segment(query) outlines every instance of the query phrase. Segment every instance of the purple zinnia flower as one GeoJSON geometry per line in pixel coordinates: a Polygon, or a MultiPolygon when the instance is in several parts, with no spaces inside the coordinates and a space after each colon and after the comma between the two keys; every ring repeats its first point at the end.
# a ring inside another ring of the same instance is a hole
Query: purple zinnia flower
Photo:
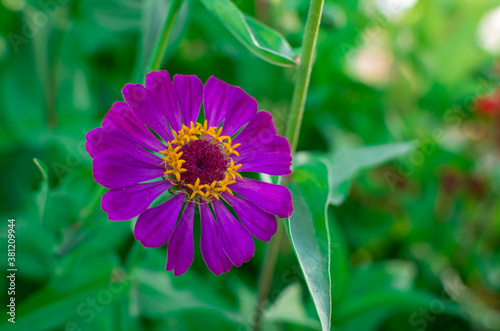
{"type": "Polygon", "coordinates": [[[271,175],[285,175],[290,173],[291,158],[289,143],[285,138],[278,136],[270,114],[265,111],[258,112],[257,102],[240,88],[225,83],[211,76],[204,86],[196,76],[176,75],[172,82],[167,71],[147,73],[145,85],[128,84],[121,90],[126,102],[116,102],[104,118],[102,127],[91,130],[87,135],[87,150],[93,159],[93,176],[98,183],[110,190],[103,196],[101,205],[111,220],[128,220],[139,215],[133,234],[145,247],[158,247],[168,242],[166,270],[173,270],[175,275],[181,275],[190,267],[194,255],[193,228],[195,209],[199,209],[201,228],[201,253],[209,269],[216,275],[229,271],[233,265],[239,266],[251,259],[254,253],[254,243],[251,235],[268,242],[277,229],[276,215],[282,218],[289,217],[293,211],[290,191],[285,187],[242,177],[240,171],[259,172],[271,175]],[[151,208],[151,203],[167,190],[173,195],[168,201],[151,208]],[[200,107],[203,101],[204,114],[200,116],[200,107]]]}

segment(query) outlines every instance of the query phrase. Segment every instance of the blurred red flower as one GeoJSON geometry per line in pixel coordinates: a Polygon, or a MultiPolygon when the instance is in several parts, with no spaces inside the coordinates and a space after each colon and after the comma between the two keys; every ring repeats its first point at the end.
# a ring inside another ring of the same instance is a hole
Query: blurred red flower
{"type": "Polygon", "coordinates": [[[491,94],[484,95],[480,96],[475,100],[474,105],[475,110],[481,115],[486,116],[496,116],[500,115],[500,87],[496,91],[491,94]]]}

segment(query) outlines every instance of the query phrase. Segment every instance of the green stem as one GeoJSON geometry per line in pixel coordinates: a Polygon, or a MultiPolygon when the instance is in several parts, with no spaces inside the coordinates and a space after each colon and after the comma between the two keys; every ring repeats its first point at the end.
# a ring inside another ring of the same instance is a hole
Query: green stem
{"type": "Polygon", "coordinates": [[[168,13],[163,26],[157,39],[148,65],[147,72],[158,70],[160,69],[161,65],[171,34],[179,13],[183,0],[172,0],[168,13]]]}
{"type": "MultiPolygon", "coordinates": [[[[290,143],[292,156],[296,151],[305,104],[312,68],[323,7],[324,0],[311,0],[310,7],[304,33],[302,50],[290,112],[290,117],[288,118],[286,136],[290,143]]],[[[269,294],[274,272],[276,262],[283,235],[282,224],[279,224],[277,232],[273,237],[266,251],[261,273],[259,279],[258,301],[254,319],[253,331],[260,330],[262,322],[262,314],[269,294]]],[[[284,183],[286,183],[286,178],[282,178],[284,183]]]]}
{"type": "Polygon", "coordinates": [[[253,330],[257,331],[260,330],[262,319],[262,314],[266,306],[267,299],[270,291],[274,273],[274,269],[277,259],[282,240],[284,228],[283,230],[284,223],[282,224],[284,220],[280,219],[278,221],[278,226],[276,234],[274,235],[266,249],[264,260],[259,279],[258,300],[253,323],[253,330]]]}
{"type": "Polygon", "coordinates": [[[287,124],[286,137],[289,141],[291,146],[292,154],[296,151],[300,130],[311,73],[313,65],[317,39],[324,1],[325,0],[311,0],[310,7],[304,33],[302,51],[301,55],[291,107],[290,114],[287,124]]]}

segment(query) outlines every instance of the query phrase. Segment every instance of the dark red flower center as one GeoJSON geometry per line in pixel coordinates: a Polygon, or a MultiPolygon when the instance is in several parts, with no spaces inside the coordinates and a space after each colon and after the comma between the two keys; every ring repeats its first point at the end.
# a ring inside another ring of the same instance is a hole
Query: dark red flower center
{"type": "Polygon", "coordinates": [[[193,185],[199,177],[200,180],[200,185],[209,184],[209,185],[214,181],[220,181],[224,180],[228,165],[228,159],[225,155],[223,147],[220,143],[212,142],[212,139],[200,139],[184,144],[179,151],[183,153],[180,159],[186,162],[182,166],[187,170],[181,174],[181,179],[184,183],[193,185]]]}
{"type": "Polygon", "coordinates": [[[216,127],[209,127],[206,119],[204,124],[192,123],[190,127],[184,125],[180,131],[173,132],[175,139],[167,143],[168,148],[159,152],[163,155],[163,163],[165,167],[164,178],[174,186],[173,191],[187,194],[190,201],[202,199],[209,203],[214,198],[219,200],[219,196],[225,192],[232,193],[228,186],[236,182],[236,178],[243,178],[237,171],[243,164],[235,164],[231,154],[239,155],[235,148],[240,147],[240,143],[232,144],[231,137],[227,136],[221,136],[223,129],[216,127]]]}

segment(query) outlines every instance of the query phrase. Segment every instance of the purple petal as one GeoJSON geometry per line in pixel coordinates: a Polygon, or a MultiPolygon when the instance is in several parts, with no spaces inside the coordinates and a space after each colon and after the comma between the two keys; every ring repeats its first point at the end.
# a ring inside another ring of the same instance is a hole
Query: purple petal
{"type": "Polygon", "coordinates": [[[233,136],[243,125],[247,124],[250,119],[257,113],[258,107],[257,101],[252,97],[245,93],[241,88],[237,87],[231,86],[232,92],[231,99],[232,97],[232,103],[231,107],[227,111],[226,116],[223,127],[222,134],[223,135],[233,136]]]}
{"type": "Polygon", "coordinates": [[[235,211],[238,217],[248,231],[255,237],[260,240],[267,241],[276,233],[277,225],[276,217],[266,212],[252,203],[240,197],[226,193],[223,193],[223,197],[232,207],[235,211]]]}
{"type": "Polygon", "coordinates": [[[95,157],[93,161],[93,175],[96,182],[110,189],[119,189],[130,186],[137,183],[150,180],[157,178],[162,177],[165,171],[165,167],[160,164],[162,160],[158,158],[159,162],[155,164],[140,159],[124,150],[113,149],[102,152],[95,157]]]}
{"type": "Polygon", "coordinates": [[[174,276],[178,276],[184,274],[189,268],[192,263],[194,256],[193,227],[195,204],[193,203],[187,203],[182,215],[167,245],[167,259],[166,270],[169,271],[173,270],[174,276]]]}
{"type": "Polygon", "coordinates": [[[276,135],[276,130],[273,123],[271,114],[262,110],[256,114],[249,123],[235,138],[232,142],[241,144],[237,149],[239,156],[233,156],[234,163],[241,163],[242,167],[238,170],[242,171],[260,172],[272,175],[285,175],[291,173],[291,151],[289,143],[287,139],[276,135]]]}
{"type": "Polygon", "coordinates": [[[189,127],[190,122],[196,123],[200,110],[201,103],[203,98],[203,84],[197,76],[192,75],[188,76],[182,75],[176,75],[173,80],[173,84],[176,90],[177,97],[182,117],[183,123],[189,127]]]}
{"type": "Polygon", "coordinates": [[[178,103],[176,90],[167,71],[155,71],[147,74],[145,80],[145,85],[155,100],[160,109],[160,110],[170,127],[174,130],[179,131],[182,127],[181,116],[178,103]]]}
{"type": "Polygon", "coordinates": [[[121,140],[114,141],[114,139],[110,141],[109,137],[105,137],[107,132],[106,129],[100,128],[95,128],[88,132],[85,136],[86,141],[85,145],[87,151],[90,155],[93,158],[100,153],[106,150],[111,149],[119,143],[122,147],[121,140]]]}
{"type": "MultiPolygon", "coordinates": [[[[134,137],[128,135],[122,131],[108,128],[97,128],[88,132],[86,136],[86,149],[93,158],[100,153],[110,149],[115,149],[126,150],[130,153],[148,161],[154,163],[158,161],[157,157],[155,155],[141,147],[141,142],[137,141],[134,137]]],[[[165,145],[163,149],[166,149],[165,145]]]]}
{"type": "Polygon", "coordinates": [[[205,116],[209,127],[218,127],[224,118],[226,114],[227,108],[227,103],[230,101],[224,96],[227,92],[227,84],[212,76],[205,83],[203,95],[203,101],[205,116]]]}
{"type": "Polygon", "coordinates": [[[252,258],[255,250],[254,243],[251,235],[242,225],[220,201],[214,200],[212,203],[216,216],[219,232],[219,236],[223,249],[227,256],[234,265],[238,267],[252,258]]]}
{"type": "MultiPolygon", "coordinates": [[[[240,171],[261,172],[270,175],[287,175],[291,173],[292,158],[290,154],[290,146],[287,141],[286,147],[289,151],[277,152],[267,152],[268,148],[260,148],[258,147],[251,151],[247,151],[244,153],[240,153],[240,157],[234,157],[233,159],[235,163],[241,163],[240,171]]],[[[281,138],[280,136],[275,138],[281,138]]]]}
{"type": "Polygon", "coordinates": [[[240,151],[246,146],[253,145],[265,145],[273,142],[276,136],[276,129],[273,122],[272,116],[269,112],[265,111],[259,111],[255,115],[243,129],[234,139],[233,142],[234,144],[238,143],[243,144],[236,150],[240,151]]]}
{"type": "Polygon", "coordinates": [[[251,161],[261,154],[266,154],[279,153],[285,155],[290,155],[291,151],[289,143],[287,139],[283,137],[279,136],[275,136],[270,139],[266,139],[266,143],[261,143],[256,139],[252,141],[247,141],[237,148],[238,153],[239,151],[240,156],[232,157],[235,162],[251,161]]]}
{"type": "Polygon", "coordinates": [[[172,234],[182,206],[185,196],[182,194],[177,194],[165,203],[149,209],[139,216],[135,225],[134,232],[134,237],[146,247],[158,247],[164,245],[168,240],[172,234]]]}
{"type": "Polygon", "coordinates": [[[172,185],[169,181],[164,180],[148,183],[138,184],[117,190],[110,190],[103,195],[101,203],[102,209],[107,213],[110,220],[129,220],[146,211],[153,201],[164,192],[169,189],[172,185]]]}
{"type": "Polygon", "coordinates": [[[127,104],[133,111],[136,117],[147,125],[166,141],[170,141],[174,139],[173,135],[168,126],[163,113],[163,108],[158,105],[159,100],[156,100],[148,89],[139,84],[128,84],[122,89],[122,93],[127,104]]]}
{"type": "Polygon", "coordinates": [[[242,167],[239,168],[239,171],[258,172],[267,174],[272,175],[286,175],[291,173],[290,167],[292,158],[289,154],[273,153],[264,153],[257,156],[251,161],[242,161],[242,167]]]}
{"type": "Polygon", "coordinates": [[[204,102],[205,116],[209,126],[218,126],[225,119],[222,132],[223,135],[233,135],[256,114],[258,107],[256,100],[244,92],[241,88],[230,85],[212,76],[208,80],[205,85],[204,92],[204,102]]]}
{"type": "Polygon", "coordinates": [[[236,183],[230,185],[229,188],[240,195],[267,212],[280,217],[281,218],[285,218],[290,216],[293,210],[291,193],[286,187],[279,185],[271,184],[247,178],[239,179],[236,183]]]}
{"type": "Polygon", "coordinates": [[[223,82],[221,83],[226,85],[226,93],[222,96],[227,99],[226,105],[227,105],[223,127],[222,134],[232,136],[256,114],[258,110],[258,105],[256,100],[245,92],[239,87],[229,85],[223,82]]]}
{"type": "Polygon", "coordinates": [[[125,102],[115,102],[102,121],[102,127],[107,130],[119,130],[141,142],[141,146],[145,147],[151,150],[158,151],[166,149],[162,143],[149,131],[145,124],[138,119],[125,102]]]}
{"type": "Polygon", "coordinates": [[[208,268],[216,275],[228,272],[233,265],[224,252],[222,248],[218,233],[217,225],[211,210],[207,204],[199,204],[200,211],[201,233],[200,246],[202,255],[208,268]]]}

